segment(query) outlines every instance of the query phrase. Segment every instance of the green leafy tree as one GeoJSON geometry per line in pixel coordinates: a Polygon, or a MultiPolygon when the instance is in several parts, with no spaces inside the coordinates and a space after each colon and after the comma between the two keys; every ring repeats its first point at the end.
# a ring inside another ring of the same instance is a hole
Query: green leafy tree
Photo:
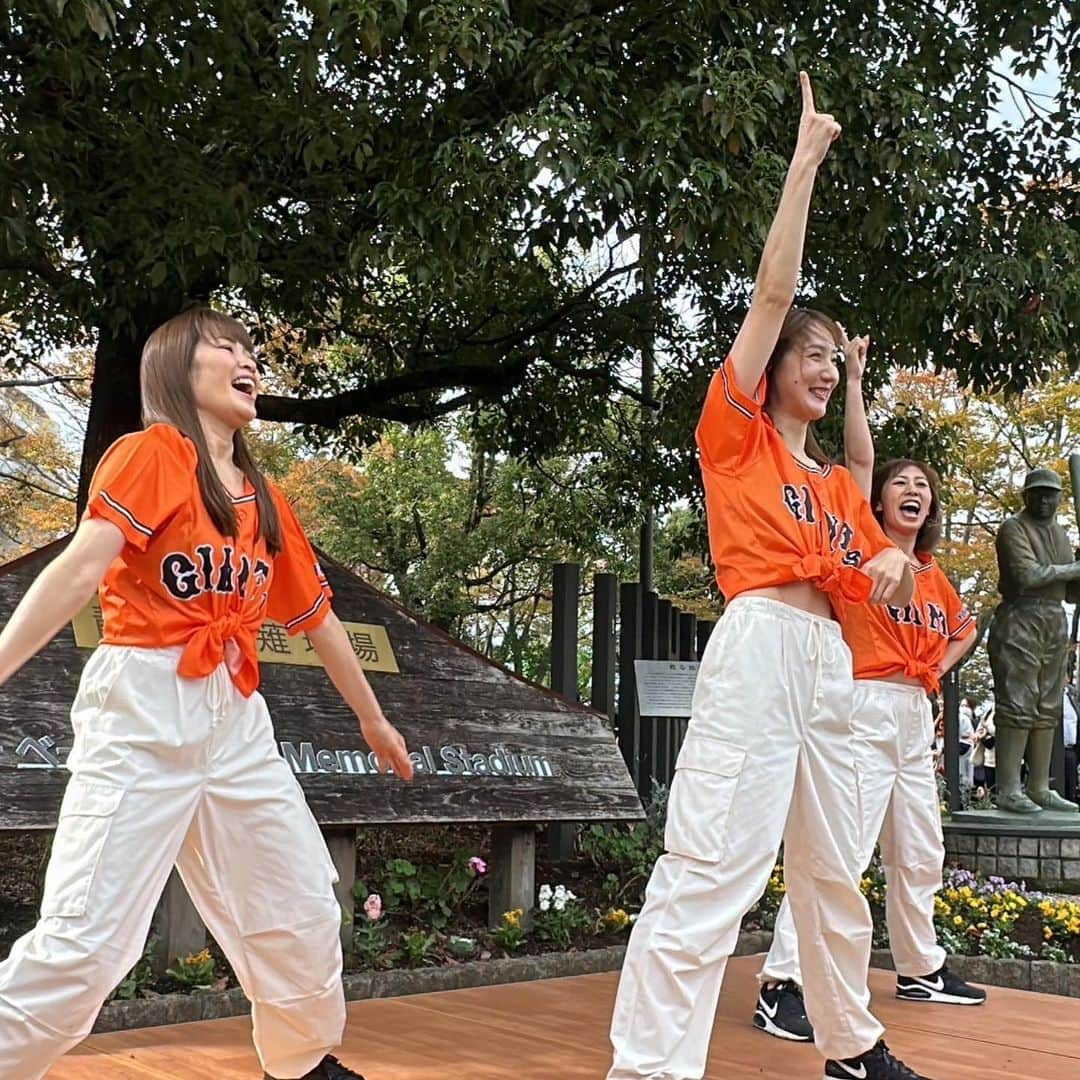
{"type": "Polygon", "coordinates": [[[85,420],[88,381],[88,356],[78,354],[56,359],[49,370],[40,365],[32,366],[22,378],[0,378],[0,559],[6,560],[31,551],[69,532],[74,524],[79,461],[78,447],[85,420]]]}
{"type": "Polygon", "coordinates": [[[529,465],[485,446],[478,423],[432,425],[417,433],[395,424],[352,465],[323,455],[298,455],[296,442],[282,433],[265,432],[256,442],[260,459],[278,478],[309,527],[313,539],[334,556],[399,597],[405,605],[518,672],[543,681],[549,674],[552,564],[565,560],[581,565],[586,592],[594,571],[630,575],[636,520],[633,506],[613,496],[597,483],[597,462],[586,457],[549,459],[529,465]]]}
{"type": "MultiPolygon", "coordinates": [[[[1059,2],[943,0],[938,5],[696,0],[661,7],[647,0],[133,0],[12,0],[0,16],[0,310],[11,314],[4,354],[13,369],[59,344],[92,346],[97,357],[81,485],[108,442],[138,424],[137,358],[148,331],[191,302],[215,299],[248,317],[293,373],[292,392],[262,399],[265,417],[300,423],[355,447],[377,438],[388,422],[424,422],[475,404],[490,412],[501,450],[551,456],[568,436],[595,429],[626,402],[637,352],[655,336],[668,444],[678,447],[709,367],[737,325],[794,134],[797,67],[813,69],[821,105],[838,114],[846,135],[822,174],[806,261],[807,292],[887,344],[889,361],[920,359],[931,348],[966,381],[1024,383],[1071,339],[1078,315],[1075,117],[1080,114],[1077,27],[1059,2]],[[1020,129],[987,123],[1015,75],[1029,75],[1050,57],[1061,74],[1061,92],[1050,102],[1028,96],[1020,129]],[[690,296],[699,314],[689,327],[678,311],[690,296]]],[[[659,491],[687,486],[685,461],[675,452],[637,469],[659,491]]]]}

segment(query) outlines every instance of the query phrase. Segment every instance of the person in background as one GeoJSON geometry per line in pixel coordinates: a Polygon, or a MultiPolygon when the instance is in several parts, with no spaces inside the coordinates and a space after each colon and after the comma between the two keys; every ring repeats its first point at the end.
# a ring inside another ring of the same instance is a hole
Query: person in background
{"type": "Polygon", "coordinates": [[[1078,704],[1077,690],[1070,678],[1065,681],[1063,703],[1063,725],[1065,770],[1064,797],[1073,802],[1080,802],[1078,795],[1078,765],[1077,750],[1078,704]]]}
{"type": "Polygon", "coordinates": [[[934,726],[934,734],[932,744],[934,770],[937,775],[944,776],[945,769],[944,758],[944,718],[939,696],[935,695],[931,698],[931,707],[934,726]]]}
{"type": "Polygon", "coordinates": [[[996,734],[994,722],[994,707],[992,701],[984,710],[979,720],[975,733],[974,774],[978,798],[986,798],[994,793],[996,779],[996,757],[995,744],[996,734]]]}
{"type": "Polygon", "coordinates": [[[976,717],[974,699],[969,696],[962,701],[959,710],[959,728],[958,739],[960,787],[962,791],[970,791],[974,785],[974,753],[976,717]]]}

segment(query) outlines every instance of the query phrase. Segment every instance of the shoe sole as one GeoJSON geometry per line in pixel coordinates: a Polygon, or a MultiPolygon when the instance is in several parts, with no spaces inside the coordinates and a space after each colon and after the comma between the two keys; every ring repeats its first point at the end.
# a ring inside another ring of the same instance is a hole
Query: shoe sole
{"type": "Polygon", "coordinates": [[[806,1036],[790,1032],[778,1026],[766,1015],[760,1011],[756,1011],[753,1017],[753,1025],[758,1029],[769,1035],[789,1041],[802,1042],[813,1042],[813,1035],[806,1036]]]}
{"type": "Polygon", "coordinates": [[[961,997],[919,986],[918,990],[896,991],[897,1000],[919,1003],[932,1003],[965,1006],[976,1006],[985,1004],[986,997],[978,998],[961,997]]]}

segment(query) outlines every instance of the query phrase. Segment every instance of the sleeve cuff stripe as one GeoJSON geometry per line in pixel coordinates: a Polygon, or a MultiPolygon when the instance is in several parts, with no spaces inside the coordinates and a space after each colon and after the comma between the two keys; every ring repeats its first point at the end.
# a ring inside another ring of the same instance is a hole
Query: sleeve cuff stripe
{"type": "Polygon", "coordinates": [[[108,495],[103,489],[100,493],[102,499],[113,509],[127,519],[134,528],[148,537],[153,536],[153,530],[149,527],[142,523],[124,506],[108,495]]]}
{"type": "Polygon", "coordinates": [[[321,593],[311,607],[303,613],[285,623],[286,630],[290,630],[302,623],[317,613],[325,602],[326,598],[324,593],[321,593]]]}
{"type": "Polygon", "coordinates": [[[725,397],[729,404],[745,417],[748,419],[753,420],[755,416],[753,412],[736,400],[731,391],[728,379],[726,364],[720,367],[721,378],[723,383],[725,397]]]}

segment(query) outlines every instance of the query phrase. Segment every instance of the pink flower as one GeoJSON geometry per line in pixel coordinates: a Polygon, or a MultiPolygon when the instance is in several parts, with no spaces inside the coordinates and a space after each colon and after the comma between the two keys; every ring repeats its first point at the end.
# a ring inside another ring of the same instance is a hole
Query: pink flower
{"type": "Polygon", "coordinates": [[[484,875],[487,871],[487,864],[482,858],[474,856],[469,861],[469,866],[479,875],[484,875]]]}
{"type": "Polygon", "coordinates": [[[373,893],[368,896],[363,905],[363,909],[367,918],[371,921],[377,921],[381,916],[383,908],[382,900],[380,894],[373,893]]]}

